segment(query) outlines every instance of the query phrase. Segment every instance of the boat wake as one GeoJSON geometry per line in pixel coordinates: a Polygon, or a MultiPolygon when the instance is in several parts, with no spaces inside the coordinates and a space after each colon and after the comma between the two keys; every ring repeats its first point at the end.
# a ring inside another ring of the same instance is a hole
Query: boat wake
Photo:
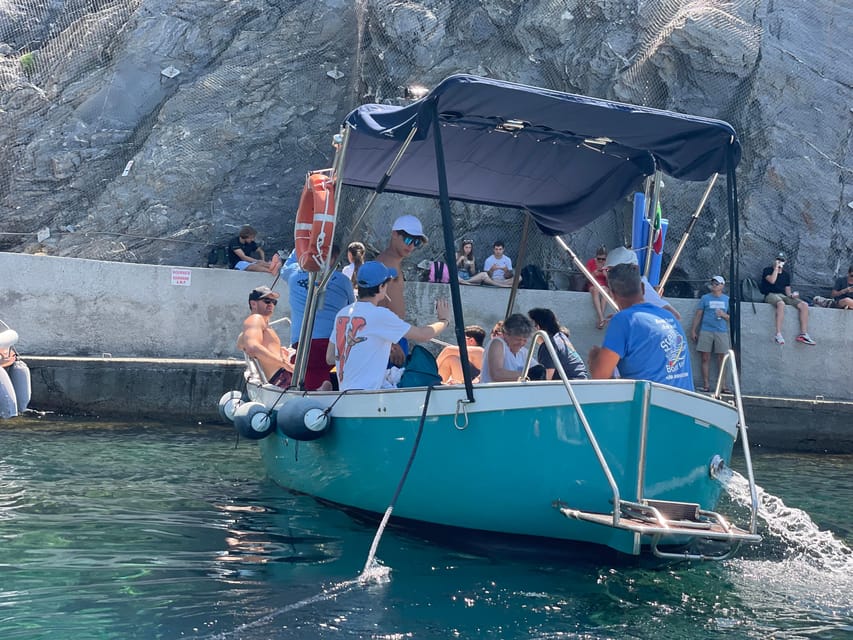
{"type": "MultiPolygon", "coordinates": [[[[767,528],[763,535],[781,543],[784,556],[789,559],[795,558],[805,560],[819,569],[829,572],[838,572],[849,576],[853,570],[853,550],[829,531],[822,531],[805,511],[787,506],[780,498],[768,493],[762,488],[756,485],[758,500],[758,516],[767,528]]],[[[730,498],[737,504],[748,507],[751,501],[748,480],[736,471],[726,469],[725,474],[720,478],[730,498]]]]}

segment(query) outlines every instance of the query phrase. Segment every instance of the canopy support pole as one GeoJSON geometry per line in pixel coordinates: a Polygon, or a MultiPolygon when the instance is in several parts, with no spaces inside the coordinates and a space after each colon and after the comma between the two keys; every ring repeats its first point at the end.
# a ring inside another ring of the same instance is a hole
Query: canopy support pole
{"type": "Polygon", "coordinates": [[[526,258],[526,254],[528,242],[530,218],[530,213],[526,210],[523,226],[522,234],[516,266],[514,272],[513,281],[504,319],[508,318],[512,313],[516,298],[520,279],[520,272],[521,266],[526,258]]]}
{"type": "Polygon", "coordinates": [[[699,203],[696,210],[690,220],[687,228],[681,239],[677,248],[657,288],[658,293],[662,295],[663,289],[671,274],[682,252],[691,233],[697,222],[700,215],[717,180],[719,174],[713,174],[699,203]]]}
{"type": "Polygon", "coordinates": [[[653,198],[653,202],[646,218],[649,222],[649,235],[647,249],[645,257],[645,263],[643,273],[647,279],[649,275],[651,266],[651,257],[654,243],[653,220],[660,202],[660,187],[662,180],[662,171],[657,168],[654,175],[653,198]]]}
{"type": "Polygon", "coordinates": [[[451,301],[454,319],[455,331],[462,367],[465,388],[468,402],[475,402],[468,354],[459,280],[458,275],[458,269],[455,258],[455,246],[454,231],[447,179],[445,159],[441,133],[441,126],[436,100],[431,104],[433,134],[435,149],[437,179],[444,240],[445,257],[444,261],[448,268],[450,281],[451,301]]]}
{"type": "Polygon", "coordinates": [[[618,312],[619,308],[607,291],[600,284],[590,272],[582,261],[577,255],[560,236],[555,236],[556,241],[569,255],[575,265],[587,279],[600,293],[610,306],[618,312]]]}

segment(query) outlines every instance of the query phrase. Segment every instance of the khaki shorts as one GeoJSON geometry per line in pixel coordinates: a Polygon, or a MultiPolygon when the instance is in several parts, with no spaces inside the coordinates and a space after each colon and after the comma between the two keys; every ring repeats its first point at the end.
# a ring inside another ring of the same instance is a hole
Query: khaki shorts
{"type": "Polygon", "coordinates": [[[724,332],[720,332],[700,331],[697,343],[697,352],[723,354],[728,352],[730,348],[730,341],[729,334],[724,332]]]}
{"type": "Polygon", "coordinates": [[[764,302],[776,305],[779,301],[783,301],[787,305],[793,306],[797,307],[800,302],[804,302],[800,298],[796,298],[777,293],[769,293],[765,298],[764,302]]]}

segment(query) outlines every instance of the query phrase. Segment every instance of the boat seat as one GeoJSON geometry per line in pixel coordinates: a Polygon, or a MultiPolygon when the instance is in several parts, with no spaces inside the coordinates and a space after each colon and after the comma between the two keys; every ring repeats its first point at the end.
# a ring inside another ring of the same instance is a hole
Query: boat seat
{"type": "Polygon", "coordinates": [[[244,376],[247,381],[263,385],[270,384],[260,364],[256,359],[249,356],[244,351],[244,359],[246,363],[246,368],[244,372],[244,376]]]}

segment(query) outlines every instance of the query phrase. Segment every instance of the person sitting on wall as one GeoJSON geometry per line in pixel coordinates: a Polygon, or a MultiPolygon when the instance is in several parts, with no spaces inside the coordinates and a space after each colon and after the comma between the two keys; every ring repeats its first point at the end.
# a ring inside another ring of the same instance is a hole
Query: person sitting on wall
{"type": "MultiPolygon", "coordinates": [[[[326,360],[328,345],[337,312],[355,301],[351,280],[344,273],[334,270],[325,288],[315,314],[304,384],[305,390],[332,390],[332,384],[330,379],[331,367],[326,360]]],[[[291,347],[297,348],[307,301],[309,277],[308,272],[298,268],[289,270],[288,280],[289,302],[291,309],[291,347]]],[[[337,261],[341,249],[336,243],[332,248],[330,258],[332,265],[337,261]]],[[[316,284],[319,284],[322,274],[317,274],[316,284]]]]}
{"type": "Polygon", "coordinates": [[[848,269],[847,275],[841,277],[836,280],[834,287],[831,293],[835,303],[834,307],[848,310],[853,309],[853,264],[851,264],[848,269]]]}
{"type": "Polygon", "coordinates": [[[493,245],[493,254],[486,258],[483,265],[484,271],[480,272],[461,283],[471,285],[478,285],[483,284],[502,287],[512,287],[514,272],[511,258],[505,255],[505,246],[503,240],[496,240],[493,245]]]}
{"type": "Polygon", "coordinates": [[[275,253],[270,262],[265,261],[263,249],[256,244],[257,231],[249,225],[243,225],[239,230],[237,237],[231,239],[228,245],[228,252],[229,268],[238,270],[274,273],[281,267],[281,258],[275,253]]]}
{"type": "MultiPolygon", "coordinates": [[[[31,394],[31,379],[30,372],[26,364],[18,355],[13,344],[4,345],[0,351],[0,419],[8,419],[24,413],[27,409],[31,394]]],[[[10,336],[14,336],[11,341],[17,340],[17,334],[11,330],[7,330],[10,336]]]]}
{"type": "Polygon", "coordinates": [[[644,286],[637,265],[619,264],[608,270],[608,286],[620,310],[610,319],[602,347],[595,346],[591,349],[588,361],[592,379],[610,379],[618,366],[619,374],[624,378],[657,382],[693,391],[692,371],[687,339],[679,323],[671,313],[644,300],[644,286]]]}
{"type": "Polygon", "coordinates": [[[436,299],[438,321],[422,327],[414,326],[403,320],[389,308],[379,306],[380,302],[386,300],[389,283],[397,277],[397,271],[377,261],[367,261],[360,267],[358,275],[358,300],[344,308],[336,315],[327,353],[327,364],[336,366],[340,390],[357,389],[377,389],[394,386],[386,379],[386,366],[392,345],[404,337],[408,340],[422,342],[432,339],[449,326],[449,302],[445,299],[436,299]]]}
{"type": "Polygon", "coordinates": [[[785,305],[797,307],[799,315],[800,333],[796,338],[798,342],[809,345],[817,344],[808,334],[809,311],[807,302],[799,298],[799,292],[791,292],[791,281],[789,273],[784,270],[786,259],[784,252],[779,252],[771,266],[764,269],[759,284],[759,290],[765,296],[764,302],[775,305],[775,326],[776,334],[773,340],[779,345],[784,345],[785,341],[782,332],[785,305]]]}
{"type": "Polygon", "coordinates": [[[251,313],[243,323],[243,327],[237,341],[237,347],[258,362],[267,380],[272,384],[286,389],[290,384],[293,370],[292,358],[294,352],[282,346],[279,336],[270,326],[270,319],[281,296],[266,286],[259,286],[250,292],[248,303],[251,313]]]}
{"type": "MultiPolygon", "coordinates": [[[[439,374],[444,384],[457,384],[462,382],[464,378],[459,345],[449,345],[440,352],[436,359],[439,374]]],[[[484,351],[483,346],[485,338],[485,330],[478,325],[465,326],[466,346],[470,365],[472,369],[472,381],[477,382],[481,370],[484,351]]]]}
{"type": "MultiPolygon", "coordinates": [[[[586,263],[586,268],[593,276],[600,285],[606,290],[607,284],[605,265],[607,258],[607,250],[605,246],[600,246],[597,250],[595,256],[586,263]]],[[[597,329],[601,329],[606,325],[605,312],[605,307],[606,303],[600,291],[594,286],[590,282],[586,282],[585,289],[590,292],[592,302],[597,318],[597,329]]]]}

